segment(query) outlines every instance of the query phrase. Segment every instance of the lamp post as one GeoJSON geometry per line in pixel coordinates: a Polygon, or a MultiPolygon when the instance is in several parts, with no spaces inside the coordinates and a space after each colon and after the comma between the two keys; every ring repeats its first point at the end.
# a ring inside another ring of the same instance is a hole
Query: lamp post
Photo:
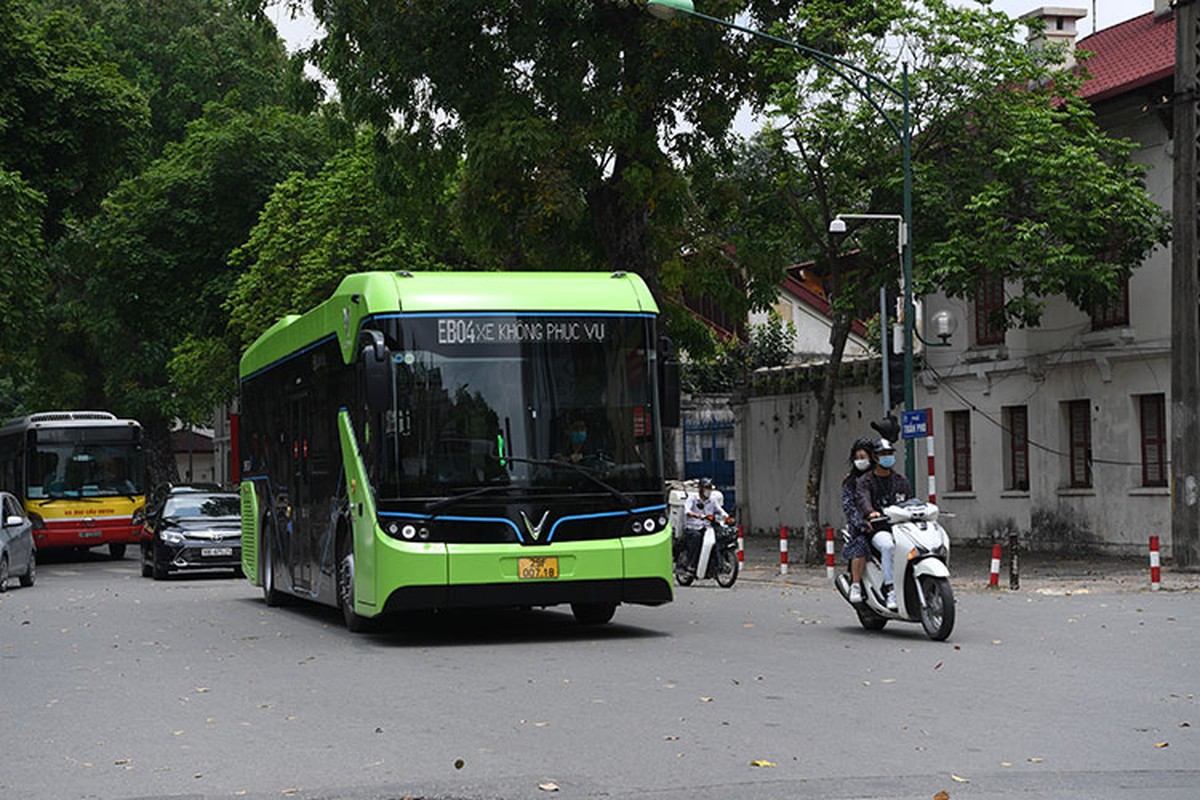
{"type": "MultiPolygon", "coordinates": [[[[897,87],[883,78],[832,54],[761,31],[695,11],[692,0],[647,0],[647,10],[656,17],[668,19],[677,12],[772,42],[807,55],[821,67],[832,72],[847,83],[876,111],[896,137],[901,149],[903,170],[903,208],[900,223],[904,232],[910,231],[912,214],[911,127],[907,61],[903,65],[901,86],[897,87]],[[902,112],[898,121],[881,105],[877,96],[878,91],[891,95],[901,102],[902,112]]],[[[905,235],[901,246],[903,281],[904,385],[904,410],[913,410],[913,331],[914,319],[912,289],[912,255],[911,236],[905,235]]],[[[915,480],[915,455],[912,448],[905,447],[905,473],[911,485],[915,480]]]]}
{"type": "MultiPolygon", "coordinates": [[[[890,394],[890,368],[888,360],[887,301],[886,287],[881,286],[879,294],[882,379],[883,418],[887,418],[891,415],[892,400],[890,394]]],[[[836,235],[844,235],[847,231],[845,219],[882,220],[893,220],[897,222],[897,253],[902,265],[907,237],[907,227],[902,215],[892,214],[869,214],[840,213],[829,224],[829,233],[836,235]]]]}

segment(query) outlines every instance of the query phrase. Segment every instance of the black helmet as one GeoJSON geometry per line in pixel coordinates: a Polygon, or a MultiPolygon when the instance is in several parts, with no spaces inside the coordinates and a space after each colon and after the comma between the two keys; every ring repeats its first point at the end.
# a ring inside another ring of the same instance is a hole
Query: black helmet
{"type": "Polygon", "coordinates": [[[701,477],[698,482],[698,488],[702,490],[707,489],[711,490],[713,487],[713,483],[711,479],[707,477],[701,477]]]}
{"type": "Polygon", "coordinates": [[[874,453],[889,452],[894,452],[895,448],[889,440],[885,438],[882,438],[874,442],[874,453]]]}

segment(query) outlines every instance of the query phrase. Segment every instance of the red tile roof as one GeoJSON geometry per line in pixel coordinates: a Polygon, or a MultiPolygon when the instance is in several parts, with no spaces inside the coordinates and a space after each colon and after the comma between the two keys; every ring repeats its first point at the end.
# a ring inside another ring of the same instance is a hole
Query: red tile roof
{"type": "Polygon", "coordinates": [[[1084,65],[1089,76],[1082,88],[1082,97],[1092,103],[1118,95],[1172,76],[1174,72],[1176,26],[1174,13],[1157,18],[1153,12],[1149,12],[1086,37],[1077,42],[1076,49],[1093,53],[1084,65]]]}

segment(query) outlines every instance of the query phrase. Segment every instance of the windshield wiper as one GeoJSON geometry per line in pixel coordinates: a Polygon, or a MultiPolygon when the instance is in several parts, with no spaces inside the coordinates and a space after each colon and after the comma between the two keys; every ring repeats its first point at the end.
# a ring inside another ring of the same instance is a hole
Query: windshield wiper
{"type": "Polygon", "coordinates": [[[489,485],[472,490],[465,493],[448,497],[438,500],[429,502],[424,505],[423,510],[431,513],[466,500],[494,492],[498,490],[505,490],[511,488],[511,484],[504,484],[500,485],[489,485]]]}
{"type": "Polygon", "coordinates": [[[598,477],[594,472],[571,461],[562,461],[551,459],[534,459],[509,456],[503,458],[509,462],[525,463],[540,466],[545,466],[570,469],[581,475],[610,494],[630,511],[634,506],[634,502],[630,497],[615,487],[598,477]]]}

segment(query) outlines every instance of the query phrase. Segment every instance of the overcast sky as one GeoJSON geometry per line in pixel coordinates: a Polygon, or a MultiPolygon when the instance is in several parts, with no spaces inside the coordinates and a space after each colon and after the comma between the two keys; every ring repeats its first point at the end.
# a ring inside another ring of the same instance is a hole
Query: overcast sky
{"type": "MultiPolygon", "coordinates": [[[[1035,0],[993,0],[992,7],[1015,17],[1044,6],[1084,9],[1088,15],[1078,22],[1080,36],[1090,35],[1094,30],[1100,30],[1152,10],[1154,6],[1154,0],[1046,0],[1042,3],[1035,0]]],[[[315,36],[314,22],[307,16],[293,19],[282,1],[267,10],[292,52],[309,44],[315,36]]],[[[696,5],[702,10],[704,0],[697,0],[696,5]]],[[[969,0],[959,0],[963,5],[968,4],[969,0]]]]}

